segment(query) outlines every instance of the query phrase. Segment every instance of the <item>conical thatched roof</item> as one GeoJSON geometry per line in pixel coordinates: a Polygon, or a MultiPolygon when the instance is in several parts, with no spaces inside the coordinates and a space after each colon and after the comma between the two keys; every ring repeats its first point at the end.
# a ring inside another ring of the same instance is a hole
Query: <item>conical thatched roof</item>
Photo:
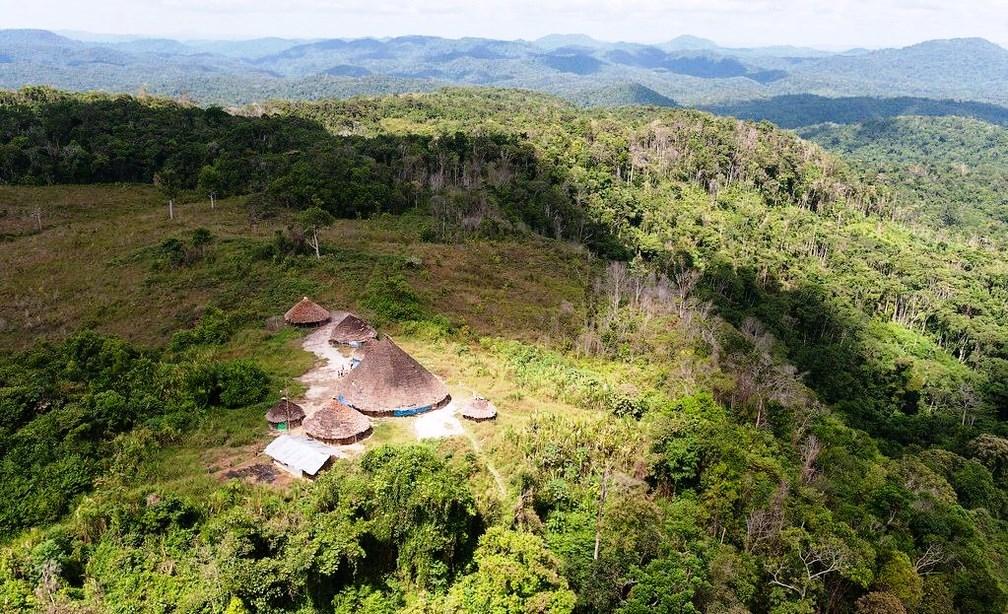
{"type": "Polygon", "coordinates": [[[441,381],[395,344],[386,336],[365,344],[361,363],[347,374],[340,383],[340,400],[366,414],[373,415],[410,415],[441,407],[450,401],[449,392],[441,381]]]}
{"type": "Polygon", "coordinates": [[[333,329],[329,341],[333,344],[354,344],[363,343],[377,338],[377,332],[372,326],[362,319],[353,314],[348,313],[333,329]]]}
{"type": "Polygon", "coordinates": [[[474,397],[465,404],[461,413],[464,418],[475,421],[483,421],[495,419],[497,415],[497,411],[493,403],[486,399],[481,397],[474,397]]]}
{"type": "Polygon", "coordinates": [[[305,432],[313,438],[327,443],[348,444],[363,439],[371,434],[371,423],[367,417],[354,409],[336,400],[332,399],[324,404],[319,410],[304,420],[303,425],[305,432]]]}
{"type": "Polygon", "coordinates": [[[304,297],[303,299],[286,312],[284,318],[287,323],[298,325],[314,325],[326,322],[330,319],[330,314],[328,310],[312,301],[308,297],[304,297]]]}
{"type": "Polygon", "coordinates": [[[303,419],[305,415],[303,408],[285,398],[280,400],[277,404],[270,408],[266,415],[266,420],[272,424],[278,424],[290,421],[297,421],[303,419]]]}

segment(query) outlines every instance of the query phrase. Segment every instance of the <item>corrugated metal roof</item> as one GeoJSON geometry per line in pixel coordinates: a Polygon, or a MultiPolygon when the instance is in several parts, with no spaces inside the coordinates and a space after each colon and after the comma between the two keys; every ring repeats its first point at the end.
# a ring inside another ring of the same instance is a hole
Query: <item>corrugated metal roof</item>
{"type": "Polygon", "coordinates": [[[265,448],[264,453],[281,463],[300,470],[309,475],[315,475],[332,456],[339,455],[339,451],[332,447],[317,441],[301,436],[281,435],[275,439],[265,448]]]}

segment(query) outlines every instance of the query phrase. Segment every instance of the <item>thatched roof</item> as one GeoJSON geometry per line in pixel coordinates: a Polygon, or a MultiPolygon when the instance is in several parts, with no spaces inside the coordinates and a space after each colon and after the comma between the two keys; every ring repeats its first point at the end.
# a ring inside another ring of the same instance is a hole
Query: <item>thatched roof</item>
{"type": "Polygon", "coordinates": [[[408,415],[440,407],[450,401],[449,391],[440,380],[394,343],[386,335],[376,340],[365,344],[361,363],[347,374],[340,383],[340,397],[343,402],[369,415],[408,415]]]}
{"type": "Polygon", "coordinates": [[[266,413],[266,420],[272,424],[276,424],[304,419],[305,413],[302,407],[284,398],[283,398],[266,413]]]}
{"type": "Polygon", "coordinates": [[[286,312],[284,318],[287,323],[298,325],[311,325],[324,323],[330,319],[330,314],[328,310],[310,300],[307,296],[286,312]]]}
{"type": "Polygon", "coordinates": [[[335,344],[340,344],[363,343],[377,338],[377,332],[372,326],[362,319],[353,314],[348,313],[333,329],[329,342],[335,344]]]}
{"type": "Polygon", "coordinates": [[[332,399],[324,404],[319,410],[304,420],[303,425],[305,432],[310,436],[321,441],[345,444],[360,440],[369,435],[371,431],[371,424],[368,418],[354,409],[336,400],[332,399]]]}
{"type": "Polygon", "coordinates": [[[464,418],[475,421],[482,421],[495,419],[497,415],[497,411],[493,403],[486,399],[481,397],[474,397],[463,406],[461,414],[464,418]]]}

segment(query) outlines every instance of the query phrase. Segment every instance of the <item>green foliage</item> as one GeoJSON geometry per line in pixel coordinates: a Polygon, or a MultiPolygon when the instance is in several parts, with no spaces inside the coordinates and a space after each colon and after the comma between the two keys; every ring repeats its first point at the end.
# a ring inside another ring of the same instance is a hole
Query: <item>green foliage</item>
{"type": "Polygon", "coordinates": [[[484,344],[504,359],[518,381],[529,388],[543,392],[552,397],[586,409],[607,411],[617,416],[641,417],[651,404],[650,400],[629,391],[622,390],[591,372],[574,366],[571,361],[535,346],[521,343],[486,340],[484,344]]]}
{"type": "Polygon", "coordinates": [[[858,599],[856,603],[856,612],[859,614],[906,614],[907,610],[896,595],[884,592],[872,592],[858,599]]]}
{"type": "Polygon", "coordinates": [[[186,381],[189,392],[196,403],[202,407],[220,406],[231,408],[243,407],[263,400],[268,393],[269,378],[266,373],[253,362],[245,360],[238,360],[221,363],[198,364],[187,374],[186,381]]]}
{"type": "Polygon", "coordinates": [[[372,275],[367,284],[362,302],[365,307],[375,314],[380,321],[389,322],[420,321],[430,318],[430,313],[423,304],[420,298],[414,291],[404,276],[400,273],[394,273],[378,266],[372,275]]]}
{"type": "Polygon", "coordinates": [[[262,370],[249,362],[209,363],[199,366],[174,363],[157,354],[140,352],[118,339],[82,331],[56,346],[43,346],[16,358],[0,374],[0,406],[9,411],[4,429],[0,430],[0,472],[3,492],[0,507],[0,534],[10,536],[22,528],[50,523],[63,515],[78,496],[86,492],[109,465],[108,444],[118,435],[144,423],[172,422],[176,419],[191,423],[199,419],[196,407],[218,403],[237,408],[259,401],[266,395],[268,380],[262,370]]]}
{"type": "Polygon", "coordinates": [[[1005,169],[1008,158],[1008,130],[1003,119],[998,124],[960,117],[921,117],[915,110],[912,114],[843,126],[833,124],[809,126],[801,130],[801,134],[836,152],[848,155],[878,183],[891,185],[902,201],[899,214],[913,222],[956,234],[966,238],[981,236],[1004,247],[1008,238],[1008,219],[1004,213],[1008,174],[1005,169]]]}
{"type": "Polygon", "coordinates": [[[172,337],[170,346],[172,350],[178,352],[194,346],[207,345],[217,345],[225,343],[231,336],[236,328],[232,319],[219,309],[211,307],[205,310],[200,319],[193,328],[175,333],[172,337]]]}
{"type": "Polygon", "coordinates": [[[922,579],[915,571],[908,555],[902,552],[896,552],[883,564],[876,575],[874,587],[878,590],[896,596],[907,611],[915,612],[923,599],[924,591],[922,579]]]}
{"type": "Polygon", "coordinates": [[[627,600],[618,611],[622,614],[646,614],[652,612],[687,614],[698,614],[699,610],[693,604],[696,590],[702,585],[704,572],[700,560],[694,555],[674,553],[672,555],[654,560],[634,575],[634,582],[627,600]]]}
{"type": "Polygon", "coordinates": [[[561,614],[573,611],[576,596],[568,588],[563,576],[558,573],[558,563],[539,538],[532,534],[494,527],[484,533],[474,554],[475,571],[458,579],[449,592],[447,606],[452,611],[476,613],[511,614],[535,613],[561,614]]]}
{"type": "Polygon", "coordinates": [[[226,237],[204,258],[214,239],[199,231],[148,254],[166,263],[149,273],[149,282],[256,289],[207,301],[221,307],[251,300],[264,311],[325,286],[355,291],[368,316],[458,352],[458,376],[480,378],[500,396],[501,424],[475,426],[473,454],[445,456],[435,450],[468,449],[464,440],[372,449],[355,461],[338,461],[316,482],[278,491],[237,483],[189,488],[173,477],[152,485],[143,453],[210,415],[237,425],[254,412],[219,410],[263,401],[270,379],[253,361],[216,361],[216,347],[228,342],[227,358],[278,351],[295,337],[236,330],[246,312],[206,310],[194,329],[174,335],[169,353],[142,349],[90,332],[27,353],[0,367],[0,409],[8,419],[0,433],[0,529],[11,541],[0,569],[3,598],[27,608],[43,590],[71,604],[131,612],[168,602],[180,611],[441,610],[715,611],[798,612],[927,608],[931,598],[947,610],[1000,612],[1008,604],[1003,446],[1007,364],[1002,251],[928,233],[898,219],[889,193],[820,149],[773,128],[679,110],[580,110],[523,92],[450,90],[436,95],[267,105],[254,118],[154,101],[23,92],[11,98],[2,141],[32,155],[3,167],[17,182],[173,178],[190,188],[248,195],[251,222],[268,206],[294,206],[314,221],[275,208],[278,242],[237,238],[244,220],[213,227],[226,237]],[[506,278],[506,287],[479,287],[481,299],[508,305],[485,312],[527,320],[554,307],[568,325],[539,322],[512,335],[537,343],[495,339],[468,346],[484,312],[473,308],[463,335],[442,324],[468,293],[438,295],[429,281],[451,275],[468,288],[506,278]],[[361,217],[410,209],[408,216],[340,223],[340,258],[305,259],[308,232],[330,216],[361,217]],[[547,238],[581,243],[573,264],[540,270],[510,255],[551,248],[547,238]],[[470,485],[491,481],[476,467],[490,468],[505,496],[490,503],[470,485]],[[131,123],[148,152],[106,141],[131,123]],[[481,509],[499,510],[514,523],[487,530],[481,509]],[[596,258],[623,258],[593,285],[584,271],[604,269],[596,258]],[[477,256],[485,245],[495,257],[445,265],[444,254],[477,256]],[[555,305],[557,285],[586,300],[576,306],[555,305]],[[67,136],[78,140],[67,160],[58,154],[67,136]],[[89,151],[96,154],[94,173],[78,166],[89,151]],[[474,245],[415,244],[422,237],[474,245]],[[369,251],[344,245],[372,240],[369,251]]]}

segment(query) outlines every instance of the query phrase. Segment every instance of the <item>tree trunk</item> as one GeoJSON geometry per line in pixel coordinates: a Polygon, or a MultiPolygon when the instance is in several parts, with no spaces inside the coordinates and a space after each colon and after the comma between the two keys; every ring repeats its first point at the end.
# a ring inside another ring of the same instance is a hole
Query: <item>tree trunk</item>
{"type": "Polygon", "coordinates": [[[596,522],[593,560],[597,561],[599,557],[601,537],[601,524],[603,516],[604,506],[607,495],[607,491],[609,472],[607,467],[602,476],[598,502],[596,522]]]}
{"type": "Polygon", "coordinates": [[[172,221],[174,219],[173,206],[173,199],[169,199],[169,216],[172,221]]]}
{"type": "Polygon", "coordinates": [[[211,207],[212,210],[215,209],[215,197],[214,193],[211,193],[210,195],[211,207]]]}
{"type": "Polygon", "coordinates": [[[313,243],[315,251],[316,256],[320,261],[320,256],[319,241],[317,233],[317,229],[313,229],[313,243]]]}

